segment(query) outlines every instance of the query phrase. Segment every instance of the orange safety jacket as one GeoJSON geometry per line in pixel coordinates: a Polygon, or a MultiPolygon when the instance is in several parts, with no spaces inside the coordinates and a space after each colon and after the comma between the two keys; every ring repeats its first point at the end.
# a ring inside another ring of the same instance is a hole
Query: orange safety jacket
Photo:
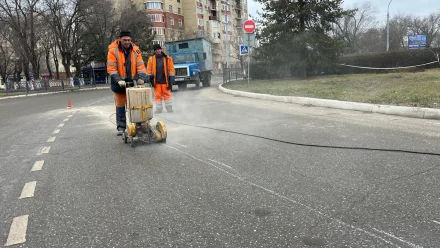
{"type": "MultiPolygon", "coordinates": [[[[166,81],[167,86],[171,84],[169,83],[174,83],[175,79],[175,72],[174,65],[173,61],[171,57],[166,55],[167,54],[163,54],[164,56],[164,69],[166,81]]],[[[156,74],[157,70],[156,65],[156,56],[152,55],[148,60],[146,71],[147,72],[147,76],[154,76],[153,82],[156,83],[156,74]]]]}
{"type": "Polygon", "coordinates": [[[107,71],[111,77],[112,81],[112,90],[121,93],[125,92],[125,89],[121,88],[117,83],[118,81],[123,80],[129,79],[133,81],[137,79],[147,80],[147,75],[144,60],[143,62],[142,53],[138,46],[133,43],[131,47],[130,52],[126,59],[124,51],[118,39],[108,46],[107,71]]]}

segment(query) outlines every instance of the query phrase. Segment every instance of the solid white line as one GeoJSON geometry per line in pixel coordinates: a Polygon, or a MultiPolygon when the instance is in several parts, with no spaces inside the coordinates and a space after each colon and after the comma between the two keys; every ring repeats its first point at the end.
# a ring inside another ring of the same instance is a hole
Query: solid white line
{"type": "Polygon", "coordinates": [[[438,221],[433,220],[434,223],[439,224],[440,224],[440,222],[438,221]]]}
{"type": "Polygon", "coordinates": [[[65,122],[66,122],[70,119],[68,118],[67,118],[62,121],[65,122]]]}
{"type": "Polygon", "coordinates": [[[60,131],[60,129],[55,129],[57,130],[54,130],[53,134],[58,134],[60,131]]]}
{"type": "Polygon", "coordinates": [[[54,142],[56,138],[57,137],[51,137],[46,141],[49,142],[54,142]]]}
{"type": "Polygon", "coordinates": [[[34,172],[32,171],[37,171],[41,170],[44,164],[44,160],[39,160],[41,161],[37,161],[35,162],[31,171],[34,172]]]}
{"type": "Polygon", "coordinates": [[[388,233],[381,230],[375,229],[377,228],[371,228],[374,230],[381,233],[386,235],[395,239],[412,247],[417,248],[422,248],[422,246],[416,245],[408,241],[402,239],[393,235],[393,234],[388,233]]]}
{"type": "Polygon", "coordinates": [[[22,215],[24,216],[15,217],[13,220],[8,237],[7,242],[4,246],[9,246],[26,242],[26,235],[28,223],[28,219],[29,215],[22,215]]]}
{"type": "Polygon", "coordinates": [[[186,148],[188,146],[180,144],[178,144],[180,143],[175,143],[176,145],[186,148]]]}
{"type": "Polygon", "coordinates": [[[21,195],[19,198],[20,199],[32,197],[34,196],[34,194],[36,186],[37,181],[32,181],[34,182],[29,182],[24,185],[21,195]]]}
{"type": "Polygon", "coordinates": [[[282,195],[264,187],[251,182],[241,177],[227,171],[211,163],[198,158],[190,154],[168,145],[164,144],[166,146],[170,148],[188,156],[196,160],[206,164],[210,165],[227,174],[247,184],[251,185],[276,196],[280,198],[288,201],[294,204],[296,204],[306,208],[307,209],[316,214],[324,217],[328,219],[336,222],[346,227],[348,227],[363,233],[380,240],[386,243],[394,246],[399,247],[398,245],[375,234],[363,229],[349,224],[341,220],[335,218],[316,209],[293,199],[282,195]]]}
{"type": "Polygon", "coordinates": [[[207,159],[210,161],[218,164],[228,168],[238,173],[239,173],[239,172],[230,166],[221,162],[210,159],[207,159]]]}
{"type": "Polygon", "coordinates": [[[62,123],[57,126],[59,127],[63,127],[64,125],[64,123],[62,123]]]}
{"type": "Polygon", "coordinates": [[[68,118],[70,118],[74,115],[69,115],[68,118]]]}

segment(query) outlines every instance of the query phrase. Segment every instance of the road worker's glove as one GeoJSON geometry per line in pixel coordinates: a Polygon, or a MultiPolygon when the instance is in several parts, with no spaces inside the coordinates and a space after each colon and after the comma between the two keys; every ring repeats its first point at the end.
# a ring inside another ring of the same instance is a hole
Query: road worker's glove
{"type": "Polygon", "coordinates": [[[121,87],[126,87],[126,82],[122,80],[120,80],[119,82],[118,80],[118,85],[121,87]]]}

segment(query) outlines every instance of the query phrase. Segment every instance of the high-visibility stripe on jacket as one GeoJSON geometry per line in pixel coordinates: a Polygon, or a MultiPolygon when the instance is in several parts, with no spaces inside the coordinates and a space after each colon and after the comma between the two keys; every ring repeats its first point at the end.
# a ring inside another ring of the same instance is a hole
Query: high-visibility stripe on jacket
{"type": "MultiPolygon", "coordinates": [[[[175,76],[175,72],[174,65],[172,58],[170,56],[164,55],[164,69],[167,86],[169,83],[169,79],[174,80],[175,76]]],[[[148,60],[146,71],[148,76],[154,75],[154,82],[156,82],[156,74],[157,70],[156,65],[156,56],[151,56],[148,60]]]]}
{"type": "MultiPolygon", "coordinates": [[[[120,49],[119,43],[121,41],[117,40],[110,44],[108,48],[107,69],[108,74],[116,81],[123,80],[127,77],[127,74],[125,65],[126,61],[124,53],[122,49],[120,49]]],[[[131,70],[131,74],[132,78],[139,78],[144,80],[148,79],[147,78],[146,70],[144,62],[142,58],[142,53],[139,48],[139,47],[132,43],[132,48],[130,52],[131,70]]]]}

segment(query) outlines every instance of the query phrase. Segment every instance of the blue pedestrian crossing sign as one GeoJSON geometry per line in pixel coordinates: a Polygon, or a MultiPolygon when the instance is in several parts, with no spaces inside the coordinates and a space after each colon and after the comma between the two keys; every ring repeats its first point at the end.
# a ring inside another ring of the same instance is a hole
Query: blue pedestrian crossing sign
{"type": "Polygon", "coordinates": [[[240,45],[240,55],[248,55],[249,53],[249,48],[248,46],[240,45]]]}

